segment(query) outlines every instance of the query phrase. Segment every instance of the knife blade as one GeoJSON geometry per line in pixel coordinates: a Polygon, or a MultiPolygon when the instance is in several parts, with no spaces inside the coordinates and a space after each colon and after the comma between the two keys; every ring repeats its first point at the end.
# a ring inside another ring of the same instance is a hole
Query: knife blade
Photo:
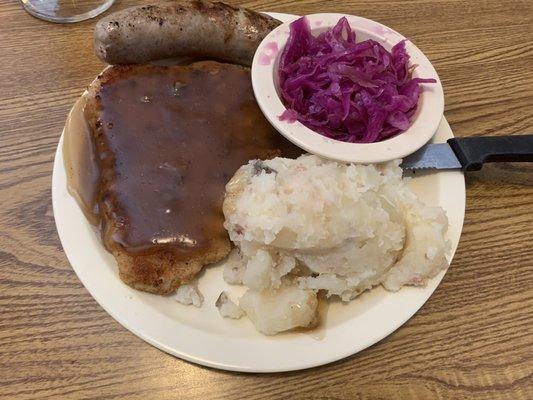
{"type": "Polygon", "coordinates": [[[462,165],[448,143],[440,143],[438,144],[428,144],[412,154],[403,159],[401,166],[404,170],[423,169],[461,169],[462,165]]]}
{"type": "Polygon", "coordinates": [[[446,143],[428,144],[412,154],[404,158],[401,166],[404,170],[433,169],[443,170],[450,169],[460,169],[467,171],[480,170],[485,162],[533,162],[533,135],[515,135],[516,136],[470,137],[449,139],[446,143]]]}

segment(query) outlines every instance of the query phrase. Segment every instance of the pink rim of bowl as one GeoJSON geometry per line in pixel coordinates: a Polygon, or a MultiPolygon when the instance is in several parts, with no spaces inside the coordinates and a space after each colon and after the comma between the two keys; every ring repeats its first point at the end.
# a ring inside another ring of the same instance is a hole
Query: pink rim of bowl
{"type": "MultiPolygon", "coordinates": [[[[433,78],[438,82],[434,84],[422,84],[418,107],[409,129],[394,137],[377,143],[348,143],[327,138],[313,131],[297,121],[293,122],[282,121],[278,118],[286,109],[278,95],[278,70],[279,58],[289,36],[289,23],[284,23],[268,34],[258,47],[254,57],[251,71],[253,88],[257,102],[267,119],[279,132],[296,145],[311,153],[330,159],[346,162],[367,163],[383,162],[405,157],[419,149],[432,138],[443,116],[444,108],[444,95],[442,85],[436,71],[426,56],[410,41],[406,41],[406,49],[410,57],[411,65],[417,65],[412,77],[433,78]]],[[[341,17],[346,17],[355,33],[358,41],[373,39],[378,41],[389,50],[405,37],[384,25],[371,20],[356,16],[332,13],[307,15],[314,36],[334,26],[341,17]]]]}

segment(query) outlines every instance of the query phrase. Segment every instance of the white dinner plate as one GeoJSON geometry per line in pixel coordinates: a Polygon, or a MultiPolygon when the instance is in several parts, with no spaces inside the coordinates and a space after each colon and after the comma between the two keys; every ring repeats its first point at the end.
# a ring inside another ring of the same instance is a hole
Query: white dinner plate
{"type": "MultiPolygon", "coordinates": [[[[363,294],[348,304],[332,302],[325,313],[322,309],[323,324],[321,328],[307,333],[291,332],[269,337],[259,334],[245,317],[238,321],[221,318],[214,304],[221,291],[228,290],[235,298],[243,292],[242,288],[226,284],[222,278],[222,263],[207,267],[199,279],[199,288],[205,298],[203,307],[184,306],[176,302],[173,296],[158,296],[134,290],[120,280],[114,258],[103,247],[96,232],[86,219],[75,201],[68,193],[62,153],[63,139],[62,135],[55,156],[52,184],[53,209],[58,232],[65,252],[74,270],[83,284],[99,304],[123,326],[144,340],[162,350],[183,359],[206,366],[228,370],[250,372],[276,372],[302,369],[330,363],[356,353],[386,337],[408,320],[428,299],[444,276],[443,271],[424,288],[405,287],[395,294],[378,287],[363,294]]],[[[446,210],[450,223],[447,237],[452,245],[451,260],[458,244],[463,223],[465,206],[465,184],[463,174],[457,170],[416,176],[410,183],[415,192],[428,204],[441,206],[446,210]]],[[[433,141],[442,142],[454,135],[443,117],[433,141]]],[[[277,19],[286,20],[291,15],[272,13],[277,19]]]]}

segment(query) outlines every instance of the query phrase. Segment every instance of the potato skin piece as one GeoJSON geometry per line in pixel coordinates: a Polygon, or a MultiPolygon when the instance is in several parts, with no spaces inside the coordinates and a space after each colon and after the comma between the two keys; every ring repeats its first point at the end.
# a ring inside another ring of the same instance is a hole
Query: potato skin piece
{"type": "Polygon", "coordinates": [[[282,23],[275,19],[244,8],[238,8],[219,2],[212,2],[204,0],[182,0],[161,5],[136,6],[113,13],[97,22],[94,33],[94,47],[97,57],[107,64],[137,64],[160,59],[176,57],[194,57],[216,59],[249,66],[259,44],[267,34],[282,23]]]}

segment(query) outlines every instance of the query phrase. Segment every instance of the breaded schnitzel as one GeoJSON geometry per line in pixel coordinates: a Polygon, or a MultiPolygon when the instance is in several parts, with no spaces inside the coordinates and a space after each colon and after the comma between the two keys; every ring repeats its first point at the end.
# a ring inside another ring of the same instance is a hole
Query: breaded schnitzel
{"type": "Polygon", "coordinates": [[[95,156],[100,171],[96,199],[102,239],[105,246],[117,259],[120,276],[125,283],[137,289],[159,294],[171,293],[180,285],[189,281],[206,265],[223,259],[230,250],[230,242],[223,225],[222,205],[225,185],[236,170],[250,159],[265,159],[280,155],[295,156],[301,153],[270,126],[256,104],[251,85],[249,70],[239,66],[209,61],[183,66],[126,65],[109,67],[90,85],[85,114],[91,130],[95,156]]]}

